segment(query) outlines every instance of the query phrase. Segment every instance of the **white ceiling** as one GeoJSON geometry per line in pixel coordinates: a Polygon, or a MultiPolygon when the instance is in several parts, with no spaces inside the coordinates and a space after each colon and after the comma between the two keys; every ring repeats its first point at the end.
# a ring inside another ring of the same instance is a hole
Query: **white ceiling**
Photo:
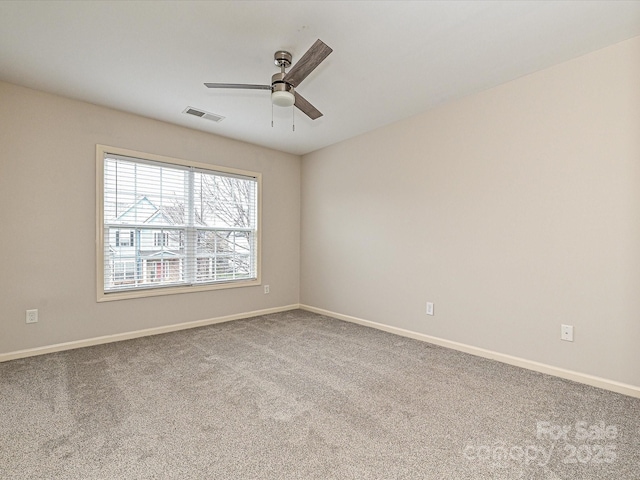
{"type": "Polygon", "coordinates": [[[10,82],[301,155],[419,113],[440,104],[488,88],[640,34],[640,1],[154,1],[32,1],[0,1],[0,79],[10,82]],[[334,49],[333,53],[296,89],[325,115],[314,122],[296,109],[294,133],[291,108],[274,107],[274,128],[271,124],[272,110],[268,91],[205,89],[203,82],[270,84],[271,75],[279,70],[273,63],[273,52],[282,49],[292,52],[294,64],[318,37],[334,49]],[[188,105],[227,117],[217,124],[181,113],[188,105]]]}

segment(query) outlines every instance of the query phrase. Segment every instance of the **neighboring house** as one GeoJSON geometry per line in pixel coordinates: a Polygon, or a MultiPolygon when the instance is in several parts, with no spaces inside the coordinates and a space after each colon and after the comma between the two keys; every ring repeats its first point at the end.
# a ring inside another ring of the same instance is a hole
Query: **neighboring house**
{"type": "Polygon", "coordinates": [[[127,225],[122,228],[110,227],[105,234],[108,238],[108,250],[110,270],[105,280],[114,287],[122,285],[140,285],[161,282],[180,282],[184,276],[184,227],[178,228],[170,216],[152,203],[146,196],[142,196],[117,217],[113,224],[127,225]]]}
{"type": "Polygon", "coordinates": [[[161,283],[170,285],[184,282],[191,277],[196,284],[245,278],[250,272],[250,240],[247,231],[225,228],[219,229],[208,227],[199,219],[195,218],[196,228],[191,230],[194,237],[192,242],[186,241],[189,230],[185,225],[177,208],[173,214],[164,208],[156,206],[147,196],[141,196],[134,204],[130,205],[112,221],[105,225],[106,250],[105,289],[112,289],[161,283]],[[186,261],[188,244],[194,249],[195,265],[189,265],[186,261]]]}

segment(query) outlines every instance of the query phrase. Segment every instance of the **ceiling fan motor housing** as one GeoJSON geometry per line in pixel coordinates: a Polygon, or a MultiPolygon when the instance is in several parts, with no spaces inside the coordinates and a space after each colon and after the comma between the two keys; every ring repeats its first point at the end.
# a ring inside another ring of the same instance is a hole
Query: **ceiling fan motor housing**
{"type": "Polygon", "coordinates": [[[272,76],[272,83],[271,87],[272,93],[271,98],[274,105],[286,107],[290,107],[295,103],[294,88],[292,85],[284,81],[285,73],[281,72],[282,73],[277,73],[272,76]]]}

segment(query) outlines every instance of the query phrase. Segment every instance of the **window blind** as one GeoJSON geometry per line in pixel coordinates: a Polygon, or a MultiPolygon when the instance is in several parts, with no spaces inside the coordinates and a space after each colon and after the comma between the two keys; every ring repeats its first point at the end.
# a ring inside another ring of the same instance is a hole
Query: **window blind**
{"type": "Polygon", "coordinates": [[[104,293],[181,286],[201,285],[257,279],[258,184],[256,178],[212,170],[105,153],[103,169],[103,253],[104,293]]]}

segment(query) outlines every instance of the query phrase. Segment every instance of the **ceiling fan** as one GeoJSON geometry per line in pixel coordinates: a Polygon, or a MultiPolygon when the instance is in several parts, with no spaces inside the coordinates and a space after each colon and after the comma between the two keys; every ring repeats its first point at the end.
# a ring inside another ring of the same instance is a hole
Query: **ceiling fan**
{"type": "Polygon", "coordinates": [[[278,106],[295,106],[313,120],[324,115],[295,90],[299,85],[333,50],[322,41],[318,39],[291,69],[288,73],[284,71],[291,66],[292,57],[291,53],[282,50],[275,52],[274,57],[275,64],[281,68],[280,72],[273,75],[270,85],[239,84],[223,83],[205,83],[205,87],[212,88],[247,89],[270,90],[272,103],[278,106]]]}

